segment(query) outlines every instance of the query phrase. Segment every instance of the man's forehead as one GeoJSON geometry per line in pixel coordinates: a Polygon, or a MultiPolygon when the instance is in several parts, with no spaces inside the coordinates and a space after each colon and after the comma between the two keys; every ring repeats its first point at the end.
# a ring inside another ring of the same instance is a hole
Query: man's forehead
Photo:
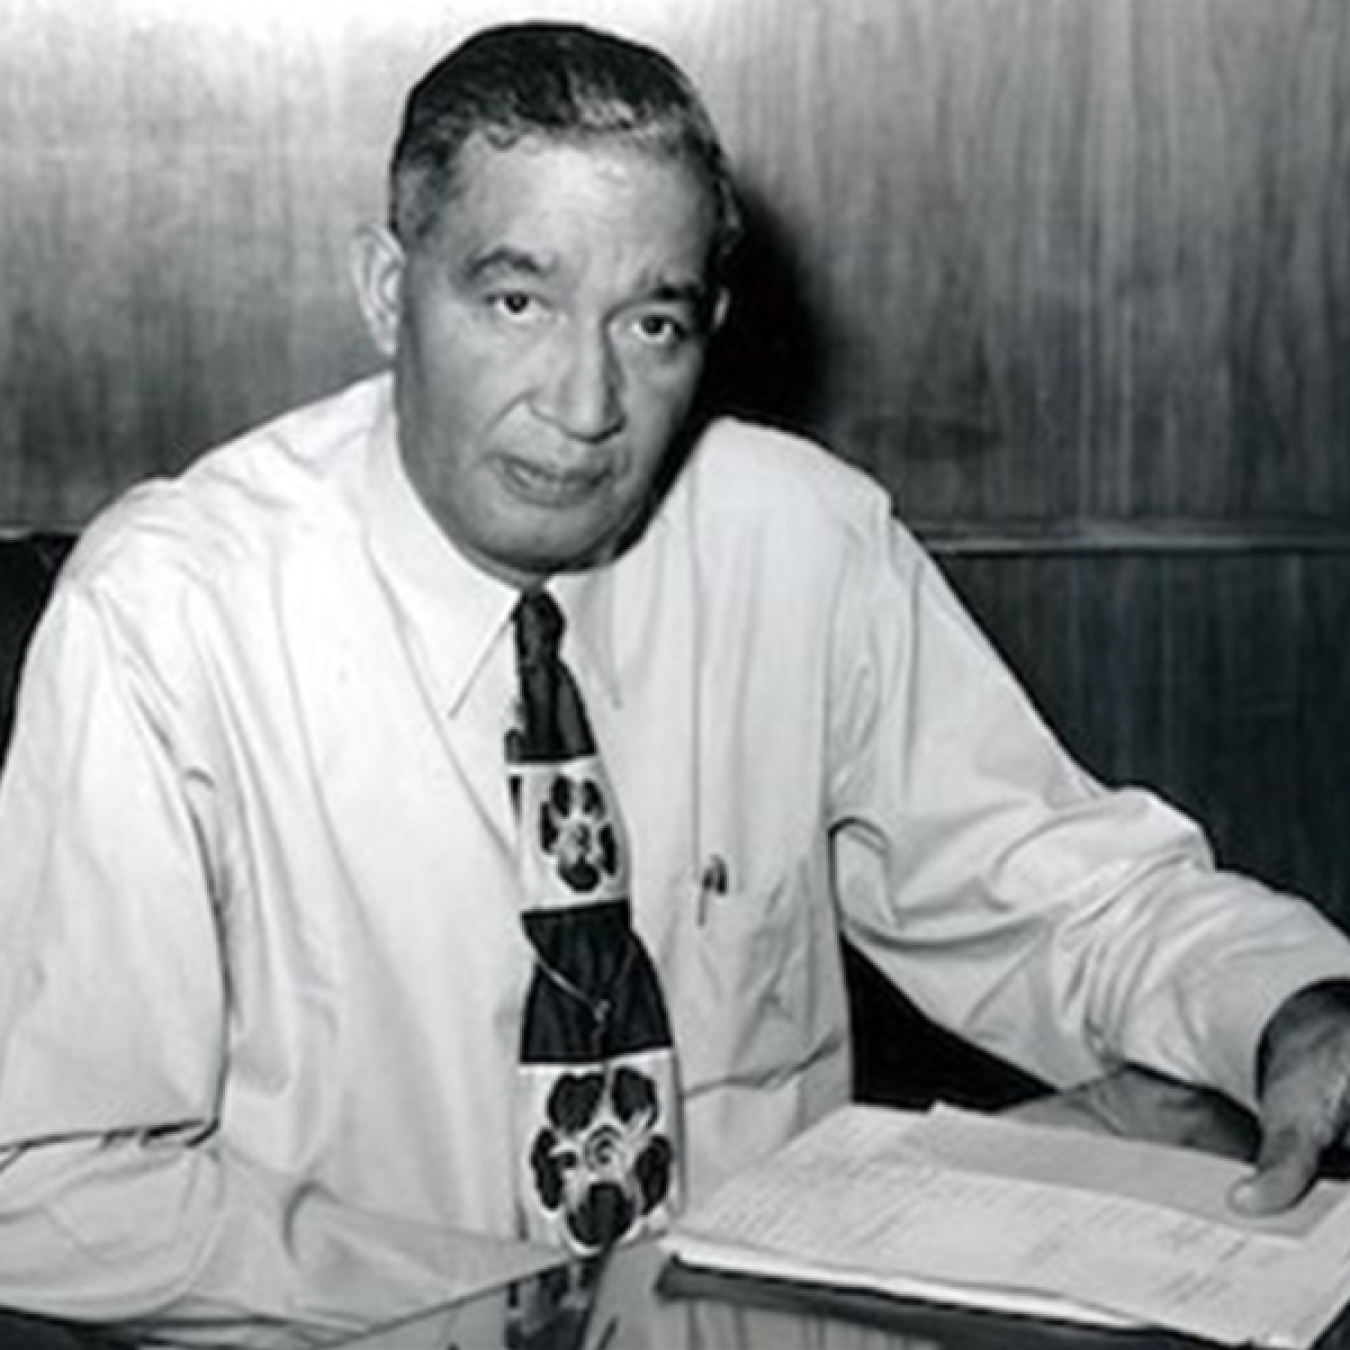
{"type": "Polygon", "coordinates": [[[675,160],[626,149],[581,147],[537,141],[529,145],[477,147],[430,241],[468,282],[500,278],[575,279],[585,272],[605,272],[633,287],[681,293],[706,290],[713,225],[708,198],[687,168],[675,160]]]}
{"type": "MultiPolygon", "coordinates": [[[[457,157],[449,208],[453,209],[492,193],[523,200],[537,191],[541,196],[568,182],[585,181],[597,195],[597,206],[607,189],[620,198],[630,191],[635,180],[641,180],[645,193],[656,187],[686,201],[691,213],[713,215],[714,201],[712,189],[692,163],[672,149],[635,141],[617,133],[582,137],[527,134],[505,140],[477,131],[466,140],[457,157]]],[[[547,211],[551,203],[546,199],[538,204],[547,211]]]]}

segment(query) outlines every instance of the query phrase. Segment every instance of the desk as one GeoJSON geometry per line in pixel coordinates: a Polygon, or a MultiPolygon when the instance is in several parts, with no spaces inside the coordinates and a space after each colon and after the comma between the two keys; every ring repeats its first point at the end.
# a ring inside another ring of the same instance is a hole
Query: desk
{"type": "Polygon", "coordinates": [[[566,1267],[551,1287],[547,1276],[337,1343],[344,1350],[908,1350],[1199,1350],[1203,1343],[1181,1337],[1135,1332],[1113,1332],[943,1307],[829,1295],[829,1306],[803,1306],[800,1290],[784,1294],[765,1281],[683,1274],[670,1278],[663,1268],[664,1256],[654,1242],[616,1251],[588,1288],[578,1267],[566,1267]]]}
{"type": "MultiPolygon", "coordinates": [[[[784,1295],[762,1280],[737,1284],[732,1277],[668,1276],[660,1249],[653,1242],[616,1252],[589,1288],[576,1267],[565,1267],[550,1287],[548,1276],[336,1343],[345,1350],[1204,1350],[1213,1344],[1174,1334],[1145,1330],[1106,1330],[948,1307],[830,1294],[825,1304],[804,1307],[800,1289],[784,1295]]],[[[1319,1343],[1319,1350],[1346,1350],[1350,1345],[1350,1319],[1344,1318],[1319,1343]]]]}
{"type": "MultiPolygon", "coordinates": [[[[800,1290],[787,1291],[771,1283],[667,1270],[660,1247],[652,1242],[619,1250],[601,1264],[563,1261],[542,1275],[342,1338],[290,1328],[271,1343],[351,1350],[1071,1350],[1195,1350],[1204,1343],[1180,1336],[1146,1331],[1106,1331],[987,1313],[833,1293],[804,1307],[800,1290]]],[[[1250,1118],[1220,1098],[1131,1069],[1076,1089],[1018,1106],[1012,1114],[1059,1127],[1102,1131],[1201,1148],[1231,1156],[1251,1157],[1257,1137],[1250,1118]]],[[[0,1350],[104,1350],[108,1342],[30,1319],[0,1317],[0,1350]]],[[[1319,1350],[1350,1350],[1350,1315],[1348,1311],[1320,1342],[1319,1350]]]]}
{"type": "MultiPolygon", "coordinates": [[[[1109,1331],[995,1314],[831,1292],[816,1302],[803,1302],[802,1291],[764,1281],[668,1270],[658,1245],[651,1243],[620,1250],[601,1265],[565,1264],[554,1272],[337,1343],[352,1350],[677,1350],[1066,1350],[1067,1346],[1099,1350],[1191,1350],[1206,1343],[1182,1336],[1141,1330],[1109,1331]]],[[[1245,1114],[1218,1098],[1130,1069],[1079,1089],[1017,1107],[1015,1114],[1047,1124],[1115,1133],[1202,1148],[1230,1156],[1250,1157],[1256,1141],[1255,1127],[1245,1114]]],[[[1350,1350],[1349,1313],[1319,1343],[1326,1350],[1350,1350]]]]}

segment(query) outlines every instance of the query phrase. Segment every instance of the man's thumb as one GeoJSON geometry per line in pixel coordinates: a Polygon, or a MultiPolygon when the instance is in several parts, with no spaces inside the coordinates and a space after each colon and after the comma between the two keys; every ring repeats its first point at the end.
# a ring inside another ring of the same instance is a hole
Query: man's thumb
{"type": "Polygon", "coordinates": [[[1308,1132],[1291,1125],[1269,1131],[1263,1137],[1254,1173],[1236,1184],[1230,1193],[1230,1202],[1236,1211],[1253,1216],[1272,1214],[1289,1209],[1305,1195],[1316,1179],[1321,1150],[1317,1140],[1308,1132]]]}

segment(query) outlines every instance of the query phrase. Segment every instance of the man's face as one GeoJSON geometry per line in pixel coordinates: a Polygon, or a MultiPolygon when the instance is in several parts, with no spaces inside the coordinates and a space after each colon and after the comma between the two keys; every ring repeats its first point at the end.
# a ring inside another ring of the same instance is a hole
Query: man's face
{"type": "Polygon", "coordinates": [[[466,556],[490,573],[519,586],[604,558],[644,508],[658,471],[690,410],[719,301],[709,287],[713,218],[708,194],[684,165],[625,147],[582,148],[532,139],[501,149],[475,139],[463,151],[459,189],[427,236],[403,250],[388,234],[369,239],[362,281],[366,310],[378,343],[394,357],[402,454],[411,478],[438,524],[466,556]]]}

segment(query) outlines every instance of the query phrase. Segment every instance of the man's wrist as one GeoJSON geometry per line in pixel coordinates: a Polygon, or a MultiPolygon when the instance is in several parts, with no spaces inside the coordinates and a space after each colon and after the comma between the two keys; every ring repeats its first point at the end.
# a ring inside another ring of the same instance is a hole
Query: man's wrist
{"type": "Polygon", "coordinates": [[[1256,1054],[1255,1075],[1256,1094],[1258,1101],[1263,1093],[1273,1051],[1282,1040],[1297,1037],[1303,1027],[1313,1025],[1327,1015],[1350,1017],[1350,978],[1333,978],[1307,985],[1287,997],[1277,1008],[1266,1024],[1259,1038],[1256,1054]]]}

